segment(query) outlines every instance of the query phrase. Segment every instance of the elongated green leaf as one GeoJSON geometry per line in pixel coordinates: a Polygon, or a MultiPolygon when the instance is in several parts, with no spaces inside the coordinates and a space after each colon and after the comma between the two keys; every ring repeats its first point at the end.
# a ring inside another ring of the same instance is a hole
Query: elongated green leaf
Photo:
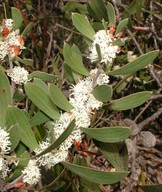
{"type": "Polygon", "coordinates": [[[37,157],[41,156],[51,151],[52,150],[53,150],[59,147],[70,134],[72,131],[75,125],[75,120],[73,120],[66,129],[60,136],[60,137],[55,140],[49,147],[37,155],[35,156],[37,157]]]}
{"type": "Polygon", "coordinates": [[[7,125],[10,126],[17,124],[19,127],[21,132],[20,139],[24,144],[33,150],[37,147],[38,147],[38,144],[35,138],[34,133],[33,133],[27,117],[24,112],[19,109],[15,107],[9,107],[7,111],[7,125]]]}
{"type": "Polygon", "coordinates": [[[3,127],[1,128],[5,127],[6,119],[6,114],[8,106],[11,105],[11,93],[10,84],[7,77],[4,72],[3,73],[0,69],[0,127],[3,127]]]}
{"type": "Polygon", "coordinates": [[[33,22],[30,22],[26,27],[22,33],[21,35],[24,36],[31,31],[31,30],[33,26],[33,22]]]}
{"type": "Polygon", "coordinates": [[[122,20],[118,25],[115,33],[116,36],[119,32],[121,32],[124,27],[126,27],[126,26],[128,23],[128,19],[126,19],[122,20]]]}
{"type": "Polygon", "coordinates": [[[132,94],[128,96],[123,97],[123,98],[112,101],[112,103],[111,103],[105,107],[104,108],[104,109],[115,110],[125,110],[132,109],[141,105],[147,101],[150,97],[151,96],[151,92],[147,91],[142,91],[144,92],[140,92],[133,94],[132,94]]]}
{"type": "Polygon", "coordinates": [[[122,180],[123,179],[127,176],[128,172],[123,171],[119,172],[107,172],[101,171],[94,169],[86,167],[75,165],[77,164],[66,163],[68,162],[63,162],[62,164],[68,169],[74,173],[87,180],[95,183],[106,184],[112,184],[122,180]]]}
{"type": "Polygon", "coordinates": [[[151,185],[141,186],[142,190],[145,192],[161,192],[162,190],[162,184],[157,184],[159,185],[151,185]]]}
{"type": "Polygon", "coordinates": [[[39,111],[31,118],[30,123],[31,127],[33,127],[44,123],[48,121],[50,118],[42,112],[40,111],[39,111]]]}
{"type": "Polygon", "coordinates": [[[81,54],[79,48],[75,45],[74,44],[71,48],[67,43],[64,43],[63,53],[65,60],[65,61],[70,68],[72,68],[72,69],[80,74],[85,75],[87,76],[89,73],[85,67],[84,67],[81,54]]]}
{"type": "Polygon", "coordinates": [[[101,85],[97,87],[92,91],[92,93],[97,100],[104,102],[106,102],[110,100],[112,96],[112,90],[111,86],[105,85],[101,85]]]}
{"type": "Polygon", "coordinates": [[[11,10],[12,18],[14,22],[14,29],[16,29],[20,28],[21,25],[23,20],[21,12],[19,11],[20,10],[14,7],[12,7],[11,10]]]}
{"type": "Polygon", "coordinates": [[[113,166],[117,171],[127,171],[128,167],[128,156],[127,149],[126,145],[125,145],[122,143],[121,142],[122,148],[123,149],[119,150],[119,144],[115,143],[105,143],[96,141],[95,143],[96,145],[103,154],[105,157],[113,166]]]}
{"type": "Polygon", "coordinates": [[[54,76],[54,75],[39,71],[34,71],[36,72],[32,72],[29,76],[29,78],[38,78],[45,81],[51,81],[57,78],[54,76]]]}
{"type": "Polygon", "coordinates": [[[95,34],[95,32],[91,26],[87,18],[82,15],[77,13],[73,13],[72,16],[72,20],[73,24],[79,32],[83,34],[84,36],[93,41],[93,37],[95,34]]]}
{"type": "Polygon", "coordinates": [[[11,150],[9,151],[13,151],[17,146],[20,140],[21,132],[19,127],[17,123],[16,125],[12,126],[9,130],[8,129],[10,138],[11,144],[11,150]]]}
{"type": "Polygon", "coordinates": [[[100,1],[96,0],[88,0],[89,5],[97,17],[99,21],[100,19],[100,22],[103,18],[106,22],[108,20],[107,15],[107,13],[103,0],[98,0],[100,1]]]}
{"type": "Polygon", "coordinates": [[[143,0],[136,0],[136,15],[139,22],[140,20],[142,9],[143,0]]]}
{"type": "Polygon", "coordinates": [[[48,88],[45,82],[38,78],[34,78],[33,83],[37,85],[44,91],[49,94],[48,88]]]}
{"type": "Polygon", "coordinates": [[[108,2],[106,7],[107,11],[108,18],[109,22],[109,26],[115,26],[116,25],[116,21],[115,12],[114,8],[112,4],[108,2]]]}
{"type": "Polygon", "coordinates": [[[82,131],[88,135],[92,137],[92,138],[102,142],[111,143],[119,142],[125,140],[130,134],[130,128],[126,127],[104,127],[102,128],[81,128],[82,131]]]}
{"type": "Polygon", "coordinates": [[[6,72],[6,70],[0,63],[0,69],[2,72],[6,72]]]}
{"type": "Polygon", "coordinates": [[[55,104],[60,108],[66,111],[71,111],[69,110],[73,109],[73,107],[66,98],[60,89],[55,85],[54,84],[50,84],[49,86],[49,90],[51,99],[54,103],[55,104]]]}
{"type": "Polygon", "coordinates": [[[112,75],[121,75],[130,73],[134,73],[139,70],[143,68],[147,65],[151,63],[157,56],[159,51],[157,50],[153,51],[151,51],[143,55],[142,55],[135,60],[122,67],[119,69],[112,71],[111,71],[107,74],[112,75]]]}
{"type": "Polygon", "coordinates": [[[33,66],[33,60],[31,59],[22,59],[19,57],[15,57],[16,60],[25,65],[33,66]]]}
{"type": "Polygon", "coordinates": [[[9,180],[12,181],[19,177],[22,173],[22,171],[27,165],[30,157],[30,153],[26,151],[20,156],[18,157],[22,158],[18,163],[18,164],[13,174],[12,175],[9,180]]]}
{"type": "Polygon", "coordinates": [[[42,111],[50,117],[55,120],[59,119],[60,114],[59,114],[58,110],[51,100],[48,94],[49,93],[47,93],[41,88],[37,85],[36,84],[28,83],[23,87],[25,87],[25,91],[27,95],[36,106],[42,111]]]}

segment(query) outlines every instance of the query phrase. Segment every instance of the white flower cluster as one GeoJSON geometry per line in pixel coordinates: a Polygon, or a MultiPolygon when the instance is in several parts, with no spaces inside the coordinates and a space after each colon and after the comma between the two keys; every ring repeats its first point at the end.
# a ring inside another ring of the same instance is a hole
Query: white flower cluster
{"type": "MultiPolygon", "coordinates": [[[[58,148],[47,153],[35,159],[34,170],[36,169],[35,173],[34,174],[31,168],[30,169],[31,165],[28,165],[24,172],[22,173],[25,174],[22,181],[26,182],[31,185],[34,184],[38,183],[38,182],[40,178],[40,173],[38,170],[40,166],[47,166],[49,169],[58,163],[66,160],[68,155],[68,151],[74,142],[74,141],[79,142],[83,141],[82,140],[81,132],[80,127],[89,127],[90,125],[90,120],[94,110],[97,109],[102,106],[103,103],[95,99],[91,92],[92,92],[94,87],[93,82],[95,78],[98,85],[106,84],[109,82],[109,78],[105,73],[101,72],[100,73],[97,78],[98,69],[95,69],[90,71],[90,76],[85,78],[85,79],[79,81],[76,85],[71,87],[71,93],[69,97],[69,101],[73,106],[74,108],[69,112],[62,113],[59,120],[55,122],[53,129],[55,137],[55,139],[58,139],[75,117],[75,127],[71,134],[68,137],[58,148]],[[36,168],[37,165],[37,170],[36,168]]],[[[37,155],[46,149],[51,145],[50,141],[47,137],[46,141],[42,141],[39,145],[39,148],[35,149],[34,151],[36,155],[37,155]]]]}
{"type": "Polygon", "coordinates": [[[31,184],[29,185],[34,185],[38,183],[41,177],[40,170],[38,166],[37,165],[36,160],[29,160],[29,162],[26,168],[22,171],[23,175],[23,182],[26,183],[31,184]]]}
{"type": "Polygon", "coordinates": [[[7,175],[8,172],[10,171],[8,167],[8,161],[2,157],[4,156],[2,155],[5,155],[9,153],[10,149],[11,141],[10,143],[9,137],[9,133],[4,130],[0,128],[0,156],[1,154],[0,161],[0,177],[4,179],[7,175]]]}
{"type": "Polygon", "coordinates": [[[2,23],[2,26],[0,27],[1,31],[0,44],[0,60],[2,60],[8,55],[9,55],[11,59],[12,59],[20,54],[21,50],[25,48],[24,46],[24,42],[23,38],[19,35],[19,30],[13,30],[14,24],[13,20],[11,19],[4,19],[2,23]]]}
{"type": "Polygon", "coordinates": [[[11,80],[17,84],[21,84],[20,85],[29,81],[30,79],[29,80],[29,75],[28,71],[24,68],[19,66],[15,66],[12,70],[7,70],[7,75],[11,77],[11,80]]]}
{"type": "Polygon", "coordinates": [[[103,62],[107,64],[111,64],[116,57],[116,55],[119,51],[119,47],[115,45],[113,45],[113,43],[116,39],[113,35],[113,34],[110,30],[104,31],[106,30],[99,30],[94,36],[94,40],[92,44],[92,47],[89,48],[90,52],[90,54],[89,58],[91,61],[92,62],[98,61],[99,60],[99,56],[96,47],[98,45],[100,49],[101,59],[101,63],[103,62]]]}

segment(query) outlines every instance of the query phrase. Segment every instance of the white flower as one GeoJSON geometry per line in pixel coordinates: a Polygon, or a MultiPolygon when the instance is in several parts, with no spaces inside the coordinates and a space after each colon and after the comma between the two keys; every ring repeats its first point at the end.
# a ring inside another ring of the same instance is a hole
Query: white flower
{"type": "Polygon", "coordinates": [[[21,84],[20,85],[29,81],[30,80],[29,78],[29,74],[27,70],[25,70],[25,68],[18,66],[19,67],[15,67],[11,70],[7,70],[7,75],[11,77],[11,80],[17,84],[21,84]]]}
{"type": "Polygon", "coordinates": [[[105,74],[101,73],[98,77],[97,79],[97,83],[98,85],[107,84],[109,83],[109,76],[108,76],[105,74]]]}
{"type": "Polygon", "coordinates": [[[0,128],[0,154],[5,154],[9,153],[10,149],[11,141],[10,143],[9,137],[9,133],[4,130],[0,128]]]}
{"type": "Polygon", "coordinates": [[[0,42],[0,60],[3,60],[8,53],[8,46],[7,42],[0,42]]]}
{"type": "Polygon", "coordinates": [[[133,52],[132,51],[128,51],[127,54],[127,58],[128,62],[130,62],[134,61],[137,57],[137,55],[133,55],[133,52]]]}
{"type": "Polygon", "coordinates": [[[4,26],[8,28],[10,31],[12,29],[14,25],[14,21],[11,19],[4,19],[3,22],[4,26]]]}
{"type": "Polygon", "coordinates": [[[6,177],[8,172],[10,172],[8,165],[8,161],[1,157],[0,158],[0,177],[4,179],[6,178],[4,177],[6,177]]]}
{"type": "Polygon", "coordinates": [[[90,54],[89,59],[90,57],[91,62],[94,62],[99,60],[99,57],[96,49],[96,45],[98,45],[100,49],[101,57],[101,64],[102,62],[111,64],[116,57],[116,55],[118,52],[118,46],[113,45],[113,41],[117,39],[113,36],[113,34],[108,31],[107,32],[104,30],[99,30],[94,36],[94,40],[92,44],[92,47],[89,48],[91,53],[90,54]]]}
{"type": "MultiPolygon", "coordinates": [[[[43,166],[47,165],[49,169],[50,168],[51,168],[54,164],[55,157],[53,153],[51,152],[49,152],[37,158],[36,159],[36,160],[39,164],[40,167],[42,165],[43,166]]],[[[48,139],[46,141],[42,141],[39,145],[39,148],[38,148],[33,151],[37,154],[36,155],[40,153],[46,149],[50,146],[50,143],[48,139]]]]}
{"type": "Polygon", "coordinates": [[[37,165],[36,162],[36,160],[29,160],[29,162],[26,168],[22,171],[23,175],[23,181],[24,183],[28,183],[30,185],[34,185],[38,183],[41,177],[40,170],[37,165]]]}
{"type": "Polygon", "coordinates": [[[61,114],[60,119],[57,121],[56,122],[54,126],[54,134],[56,139],[62,134],[71,122],[73,119],[73,115],[70,113],[64,112],[66,113],[61,114]]]}

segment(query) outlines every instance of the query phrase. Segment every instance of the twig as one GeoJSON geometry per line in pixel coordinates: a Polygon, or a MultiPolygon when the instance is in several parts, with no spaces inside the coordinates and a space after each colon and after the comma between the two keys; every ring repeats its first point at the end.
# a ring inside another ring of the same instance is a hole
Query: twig
{"type": "Polygon", "coordinates": [[[151,117],[149,117],[143,121],[138,125],[140,130],[141,130],[148,124],[152,121],[153,121],[159,117],[162,113],[162,108],[158,109],[158,111],[154,113],[151,117]]]}
{"type": "Polygon", "coordinates": [[[150,65],[148,66],[151,74],[153,78],[157,83],[162,90],[162,85],[159,79],[154,72],[153,67],[154,66],[150,65]]]}
{"type": "Polygon", "coordinates": [[[81,35],[80,33],[70,29],[57,23],[56,22],[56,26],[57,26],[66,30],[72,32],[76,34],[81,35]]]}
{"type": "Polygon", "coordinates": [[[152,102],[153,101],[149,101],[142,110],[141,112],[140,110],[140,112],[136,117],[134,120],[135,123],[138,119],[144,112],[149,106],[152,102]]]}

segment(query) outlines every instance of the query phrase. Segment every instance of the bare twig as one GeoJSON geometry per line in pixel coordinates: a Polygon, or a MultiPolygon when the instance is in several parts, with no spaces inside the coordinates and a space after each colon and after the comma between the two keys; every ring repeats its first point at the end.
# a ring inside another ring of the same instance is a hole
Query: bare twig
{"type": "Polygon", "coordinates": [[[153,121],[159,117],[162,113],[162,108],[159,108],[158,111],[151,116],[149,117],[143,121],[138,125],[140,129],[141,130],[152,121],[153,121]]]}

